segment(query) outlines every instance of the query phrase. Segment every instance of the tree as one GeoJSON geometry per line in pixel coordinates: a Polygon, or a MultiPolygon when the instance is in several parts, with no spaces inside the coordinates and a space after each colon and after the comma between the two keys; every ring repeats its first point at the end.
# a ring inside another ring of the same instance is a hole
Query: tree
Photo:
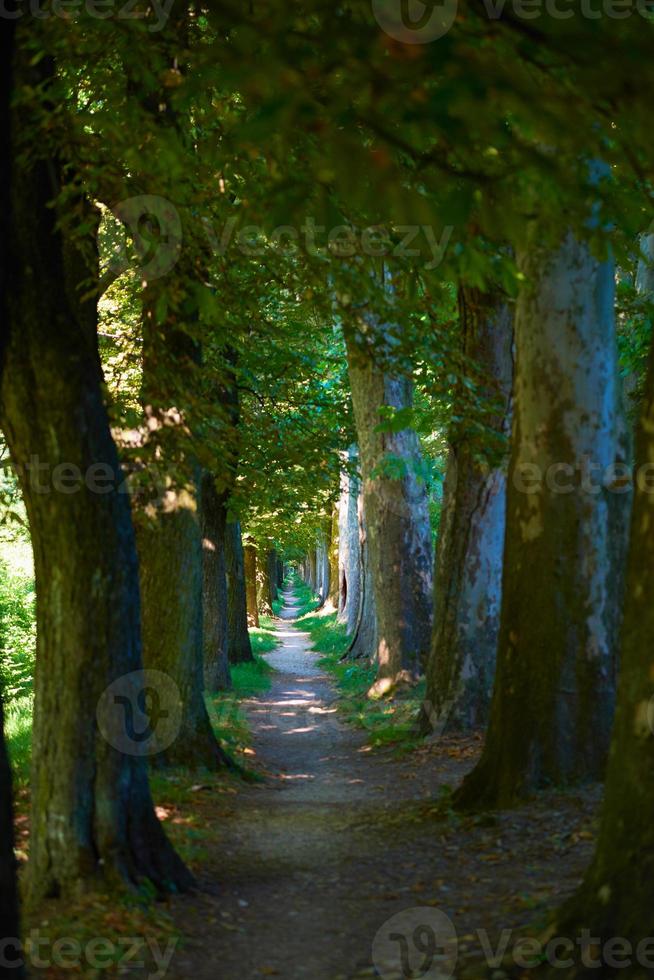
{"type": "Polygon", "coordinates": [[[259,627],[259,616],[257,594],[257,549],[255,544],[248,540],[244,547],[244,566],[246,586],[246,599],[248,623],[249,627],[259,627]]]}
{"type": "Polygon", "coordinates": [[[362,472],[362,491],[369,559],[376,597],[378,682],[377,690],[389,690],[400,677],[415,678],[426,664],[431,626],[432,550],[426,489],[419,475],[420,453],[417,436],[412,429],[391,424],[384,430],[383,411],[405,412],[411,408],[412,386],[410,378],[393,373],[378,364],[379,356],[392,345],[389,328],[371,318],[359,324],[358,329],[345,328],[349,372],[362,472]]]}
{"type": "Polygon", "coordinates": [[[244,557],[240,523],[236,521],[227,521],[225,538],[225,554],[227,589],[227,649],[230,663],[236,664],[254,660],[248,629],[248,622],[244,557]]]}
{"type": "Polygon", "coordinates": [[[206,471],[202,476],[200,502],[203,557],[203,588],[202,593],[204,666],[205,688],[211,692],[228,689],[231,685],[228,654],[228,592],[226,544],[227,517],[225,495],[218,492],[214,477],[206,471]]]}
{"type": "MultiPolygon", "coordinates": [[[[102,397],[102,379],[96,339],[95,296],[83,300],[80,287],[88,294],[88,279],[97,283],[97,267],[78,241],[63,236],[54,202],[61,188],[61,159],[46,157],[48,138],[34,140],[36,110],[32,101],[15,108],[21,140],[13,149],[11,229],[11,292],[7,300],[7,331],[0,391],[0,419],[22,487],[33,542],[37,591],[37,658],[33,733],[32,834],[29,869],[30,898],[73,892],[83,882],[103,880],[134,883],[146,877],[162,890],[189,887],[193,880],[165,836],[152,805],[142,744],[130,739],[128,712],[143,703],[147,685],[142,676],[138,567],[129,504],[102,397]],[[110,686],[117,684],[124,700],[108,703],[102,735],[98,728],[98,705],[110,686]],[[30,130],[31,147],[22,140],[30,130]]],[[[31,66],[29,45],[24,44],[16,67],[25,99],[33,100],[36,82],[46,99],[52,63],[46,58],[31,66]]],[[[77,199],[78,215],[92,222],[87,202],[77,199]]]]}
{"type": "Polygon", "coordinates": [[[621,594],[613,578],[610,535],[615,466],[620,453],[614,313],[613,263],[596,259],[588,246],[567,233],[555,250],[538,245],[538,221],[518,261],[527,282],[518,299],[515,324],[516,340],[515,399],[508,495],[502,605],[497,668],[489,728],[482,758],[457,794],[460,806],[507,806],[539,787],[598,778],[603,774],[614,705],[616,637],[621,594]]]}
{"type": "Polygon", "coordinates": [[[513,366],[512,359],[512,311],[500,290],[489,293],[463,286],[458,292],[463,356],[467,377],[459,385],[457,414],[461,420],[450,429],[450,445],[439,534],[435,578],[435,612],[425,700],[420,722],[422,732],[468,729],[486,724],[492,691],[499,625],[505,520],[505,475],[501,467],[505,438],[509,424],[513,366]],[[482,405],[483,419],[481,424],[466,416],[464,394],[471,386],[482,405]]]}
{"type": "MultiPolygon", "coordinates": [[[[654,762],[654,680],[651,667],[651,642],[654,637],[654,584],[651,573],[654,550],[653,494],[647,471],[654,453],[654,345],[651,350],[649,367],[637,438],[635,492],[628,561],[625,610],[621,639],[621,664],[616,715],[608,761],[605,795],[595,855],[579,890],[557,914],[556,935],[577,936],[579,928],[589,929],[602,949],[605,940],[623,936],[632,943],[634,955],[641,942],[647,959],[631,970],[625,970],[626,975],[647,976],[651,969],[651,909],[654,896],[654,868],[651,813],[653,808],[651,773],[654,762]]],[[[586,976],[586,969],[578,965],[569,975],[586,976]]]]}

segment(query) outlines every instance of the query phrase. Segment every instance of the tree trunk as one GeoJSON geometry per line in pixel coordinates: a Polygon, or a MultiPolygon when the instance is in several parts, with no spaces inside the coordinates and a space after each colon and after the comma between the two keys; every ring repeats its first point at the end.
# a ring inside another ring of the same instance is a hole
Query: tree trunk
{"type": "MultiPolygon", "coordinates": [[[[359,494],[359,482],[356,476],[344,470],[341,475],[341,491],[338,508],[339,572],[339,588],[338,619],[345,623],[348,635],[354,636],[359,616],[362,568],[361,563],[361,549],[357,502],[359,494]]],[[[349,452],[349,459],[353,462],[357,451],[352,447],[349,452]]]]}
{"type": "Polygon", "coordinates": [[[206,690],[212,692],[230,689],[231,683],[228,655],[228,593],[226,569],[226,509],[224,496],[218,493],[213,476],[205,471],[201,481],[201,512],[203,584],[202,597],[203,618],[204,680],[206,690]]]}
{"type": "MultiPolygon", "coordinates": [[[[417,436],[412,429],[378,432],[382,416],[379,410],[386,405],[398,410],[409,408],[412,402],[412,386],[409,379],[391,376],[376,365],[374,348],[363,348],[355,335],[346,329],[348,362],[363,481],[363,503],[366,520],[368,552],[376,599],[378,679],[374,688],[379,694],[389,689],[400,679],[414,679],[425,669],[430,644],[432,601],[432,548],[426,487],[416,474],[420,462],[420,451],[417,436]]],[[[383,329],[376,324],[367,326],[371,333],[383,343],[383,329]]]]}
{"type": "MultiPolygon", "coordinates": [[[[648,940],[648,963],[642,963],[638,976],[650,975],[653,963],[651,953],[652,906],[654,902],[654,832],[651,815],[654,810],[654,785],[651,776],[654,766],[654,675],[652,671],[652,646],[654,642],[654,580],[651,571],[654,560],[654,499],[650,475],[654,450],[654,350],[652,346],[637,442],[637,472],[642,468],[640,480],[636,484],[627,573],[626,598],[621,643],[621,665],[616,716],[608,762],[605,794],[596,853],[579,890],[558,914],[556,936],[579,935],[579,928],[588,928],[601,950],[605,941],[614,937],[623,937],[632,943],[634,956],[640,942],[648,940]]],[[[577,969],[565,975],[580,976],[583,970],[577,969]]]]}
{"type": "Polygon", "coordinates": [[[529,285],[519,297],[516,314],[516,373],[512,455],[509,476],[502,604],[497,670],[488,735],[482,758],[459,792],[459,805],[506,806],[539,787],[599,778],[603,774],[614,705],[615,647],[620,595],[612,572],[610,530],[616,497],[611,488],[611,470],[620,451],[613,298],[614,286],[612,262],[600,263],[569,234],[553,254],[536,247],[520,257],[520,265],[529,285]]]}
{"type": "Polygon", "coordinates": [[[271,606],[273,601],[277,601],[278,597],[278,588],[277,581],[278,575],[277,562],[277,553],[274,549],[267,552],[268,576],[270,592],[271,606]]]}
{"type": "Polygon", "coordinates": [[[246,590],[246,581],[244,565],[244,554],[241,535],[240,522],[229,522],[226,527],[225,550],[227,581],[227,647],[230,663],[234,664],[254,661],[248,629],[248,620],[246,590]]]}
{"type": "Polygon", "coordinates": [[[505,521],[506,481],[498,456],[509,426],[512,379],[512,315],[502,294],[483,294],[477,289],[463,288],[458,292],[463,356],[472,373],[478,371],[476,397],[483,397],[488,405],[483,446],[479,446],[469,425],[452,426],[435,571],[435,614],[425,700],[421,716],[422,733],[465,730],[487,724],[495,668],[501,601],[501,584],[505,521]],[[498,434],[490,453],[484,448],[491,434],[498,434]]]}
{"type": "MultiPolygon", "coordinates": [[[[80,303],[78,287],[98,272],[63,241],[51,203],[58,166],[51,160],[32,163],[23,158],[12,174],[12,290],[8,300],[8,335],[0,392],[0,419],[22,487],[33,543],[37,593],[37,656],[35,684],[31,837],[28,879],[30,899],[75,892],[81,882],[149,879],[160,889],[188,888],[193,880],[165,836],[151,803],[145,757],[169,723],[159,712],[153,723],[145,707],[152,682],[142,672],[137,558],[128,497],[121,489],[121,472],[102,397],[102,378],[95,333],[95,300],[80,303]],[[142,724],[130,728],[135,711],[142,724]]],[[[164,711],[175,712],[175,703],[166,703],[164,711]]]]}
{"type": "Polygon", "coordinates": [[[316,548],[312,548],[309,553],[308,559],[309,563],[308,572],[308,584],[313,592],[315,592],[317,587],[317,552],[316,548]]]}
{"type": "Polygon", "coordinates": [[[244,564],[246,591],[247,617],[249,627],[259,628],[259,616],[257,596],[257,550],[255,545],[249,543],[244,546],[244,564]]]}
{"type": "Polygon", "coordinates": [[[211,726],[204,699],[203,597],[203,549],[195,486],[167,491],[156,520],[148,523],[141,521],[137,531],[142,599],[142,631],[145,668],[162,672],[173,681],[179,700],[181,719],[179,734],[172,744],[151,760],[156,766],[218,767],[230,762],[218,744],[211,726]]]}
{"type": "Polygon", "coordinates": [[[270,552],[266,552],[262,561],[257,561],[257,593],[258,609],[261,614],[271,616],[273,611],[272,608],[272,598],[270,572],[270,563],[269,558],[270,552]]]}
{"type": "Polygon", "coordinates": [[[338,506],[336,503],[332,510],[330,540],[328,555],[329,569],[329,581],[328,602],[336,611],[339,607],[339,513],[338,506]]]}
{"type": "Polygon", "coordinates": [[[377,616],[375,588],[369,556],[369,549],[363,501],[360,496],[357,501],[357,519],[360,579],[358,594],[358,608],[352,632],[352,642],[347,654],[348,659],[363,658],[374,662],[378,652],[378,620],[377,616]]]}

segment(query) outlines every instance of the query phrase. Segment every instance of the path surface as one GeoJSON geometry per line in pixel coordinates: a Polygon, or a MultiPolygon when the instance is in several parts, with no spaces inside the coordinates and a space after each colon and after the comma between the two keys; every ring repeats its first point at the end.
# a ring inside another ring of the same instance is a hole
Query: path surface
{"type": "Polygon", "coordinates": [[[333,683],[317,666],[318,655],[309,649],[309,637],[288,622],[295,610],[289,594],[277,630],[281,646],[266,657],[276,671],[270,691],[247,704],[257,761],[269,775],[261,784],[243,785],[215,805],[215,837],[207,843],[199,876],[206,891],[173,902],[174,918],[188,940],[177,951],[167,976],[179,980],[244,980],[274,975],[290,980],[339,980],[378,975],[371,964],[374,935],[393,914],[411,908],[444,910],[456,924],[460,957],[477,946],[476,929],[496,930],[530,921],[539,902],[546,908],[572,888],[590,852],[588,837],[570,841],[570,824],[588,826],[593,800],[566,797],[544,799],[516,815],[447,821],[436,815],[433,802],[442,783],[455,784],[474,761],[479,742],[450,740],[412,754],[407,760],[368,750],[364,733],[338,720],[333,683]]]}

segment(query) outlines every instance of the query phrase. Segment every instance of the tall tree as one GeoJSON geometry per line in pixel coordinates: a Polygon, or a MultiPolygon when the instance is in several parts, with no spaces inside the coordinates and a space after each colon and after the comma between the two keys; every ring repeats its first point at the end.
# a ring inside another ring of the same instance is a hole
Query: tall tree
{"type": "Polygon", "coordinates": [[[414,678],[425,669],[429,647],[432,603],[432,547],[426,490],[417,473],[420,453],[417,436],[411,428],[382,428],[384,410],[405,411],[412,405],[412,384],[410,378],[392,372],[380,361],[391,346],[390,328],[370,316],[356,327],[349,326],[345,331],[349,372],[362,471],[362,494],[370,565],[376,594],[378,691],[390,690],[400,677],[414,678]]]}
{"type": "Polygon", "coordinates": [[[614,313],[613,262],[596,260],[589,248],[567,233],[557,249],[547,248],[538,242],[539,221],[518,260],[527,284],[519,296],[516,312],[516,368],[512,451],[509,475],[502,605],[497,670],[488,733],[482,759],[458,792],[460,805],[506,806],[538,787],[600,777],[604,770],[615,697],[615,661],[620,591],[615,587],[611,540],[612,471],[621,449],[614,313]]]}
{"type": "MultiPolygon", "coordinates": [[[[47,133],[36,139],[32,103],[15,107],[18,133],[31,132],[32,147],[15,146],[11,186],[12,289],[7,302],[7,331],[0,391],[0,419],[22,487],[33,541],[37,596],[37,654],[33,732],[32,833],[28,886],[32,898],[75,891],[83,881],[104,879],[134,882],[145,876],[162,889],[188,887],[193,879],[167,840],[152,806],[142,743],[131,740],[128,713],[143,704],[146,684],[142,674],[138,570],[128,496],[119,489],[123,480],[102,397],[102,376],[97,348],[95,294],[88,298],[88,279],[97,283],[97,262],[80,244],[80,238],[64,237],[54,202],[61,189],[61,160],[43,156],[48,147],[47,133]],[[121,695],[131,703],[110,703],[101,735],[96,714],[101,697],[113,683],[126,686],[121,695]],[[103,475],[101,493],[90,481],[103,475]]],[[[53,66],[46,57],[33,64],[25,36],[16,67],[23,95],[31,100],[37,90],[46,96],[53,66]]],[[[76,217],[87,226],[94,221],[87,204],[78,198],[76,217]]]]}
{"type": "MultiPolygon", "coordinates": [[[[580,927],[599,937],[594,941],[601,950],[606,940],[622,937],[632,943],[632,962],[639,959],[639,965],[624,974],[644,977],[651,972],[651,911],[654,898],[654,853],[651,815],[654,804],[654,791],[651,775],[654,764],[654,683],[650,642],[654,642],[654,582],[651,572],[654,555],[654,499],[650,477],[651,461],[654,457],[654,345],[651,350],[649,367],[637,436],[636,463],[637,476],[630,539],[624,619],[621,637],[621,662],[616,714],[607,769],[605,795],[596,852],[579,890],[559,912],[556,924],[557,935],[578,937],[580,927]],[[635,956],[642,950],[645,958],[635,956]]],[[[578,964],[569,976],[587,976],[586,966],[578,964]]]]}
{"type": "Polygon", "coordinates": [[[248,624],[251,627],[259,627],[259,617],[257,593],[257,549],[255,544],[249,539],[244,547],[244,567],[246,587],[246,600],[248,624]]]}
{"type": "Polygon", "coordinates": [[[420,721],[423,732],[468,729],[487,724],[495,666],[501,602],[501,585],[505,522],[505,475],[501,466],[505,437],[508,433],[512,378],[512,313],[501,291],[486,293],[470,287],[459,288],[459,315],[466,377],[459,383],[459,400],[471,385],[484,410],[483,427],[466,418],[465,403],[457,406],[458,423],[450,429],[450,455],[447,466],[435,572],[435,612],[425,700],[420,721]]]}
{"type": "Polygon", "coordinates": [[[248,623],[244,553],[240,523],[236,521],[229,521],[226,526],[225,545],[225,553],[227,588],[227,649],[230,663],[234,664],[253,661],[253,654],[248,629],[248,623]]]}

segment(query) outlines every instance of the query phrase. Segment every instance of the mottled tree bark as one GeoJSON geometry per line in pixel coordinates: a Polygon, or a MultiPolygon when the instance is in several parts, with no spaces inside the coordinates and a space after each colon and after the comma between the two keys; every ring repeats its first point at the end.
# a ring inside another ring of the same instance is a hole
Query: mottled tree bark
{"type": "Polygon", "coordinates": [[[230,663],[236,664],[254,660],[248,629],[248,621],[244,556],[240,522],[227,522],[225,540],[225,555],[227,586],[227,649],[230,663]]]}
{"type": "Polygon", "coordinates": [[[208,692],[225,690],[231,687],[228,653],[228,590],[226,572],[226,514],[225,495],[218,493],[213,475],[204,472],[201,482],[201,512],[203,589],[202,594],[203,624],[204,674],[205,687],[208,692]]]}
{"type": "Polygon", "coordinates": [[[308,574],[307,583],[315,593],[317,586],[317,552],[315,548],[312,548],[309,553],[308,558],[308,574]]]}
{"type": "Polygon", "coordinates": [[[458,294],[463,356],[477,385],[477,396],[487,400],[485,445],[497,436],[486,452],[465,422],[452,427],[450,434],[450,455],[448,459],[435,570],[435,612],[425,700],[419,724],[423,733],[464,730],[487,724],[495,668],[501,601],[501,583],[505,522],[506,478],[497,455],[509,427],[512,378],[512,314],[502,293],[484,294],[475,289],[461,288],[458,294]]]}
{"type": "Polygon", "coordinates": [[[369,548],[363,500],[360,496],[357,501],[357,522],[359,557],[358,556],[360,578],[358,596],[358,608],[352,634],[352,641],[346,656],[351,659],[365,658],[374,662],[378,652],[378,619],[377,615],[375,587],[369,555],[369,548]]]}
{"type": "Polygon", "coordinates": [[[621,450],[613,303],[614,287],[612,262],[599,263],[586,248],[567,235],[558,250],[548,253],[534,245],[520,255],[520,266],[528,284],[519,297],[516,313],[516,372],[512,454],[509,475],[502,606],[497,669],[488,735],[482,758],[459,792],[459,805],[506,806],[539,787],[602,777],[614,705],[615,648],[620,599],[612,574],[610,531],[612,510],[619,498],[612,493],[611,471],[621,450]]]}
{"type": "Polygon", "coordinates": [[[361,464],[363,505],[366,519],[368,553],[376,597],[378,678],[375,689],[379,692],[388,690],[400,679],[413,679],[425,670],[430,645],[432,602],[432,547],[426,487],[416,474],[420,461],[418,437],[413,430],[379,431],[383,406],[401,409],[411,407],[413,386],[408,378],[393,377],[377,365],[376,358],[385,341],[384,326],[369,323],[364,343],[361,336],[346,329],[348,364],[361,464]]]}
{"type": "Polygon", "coordinates": [[[247,618],[249,627],[259,627],[259,616],[257,594],[257,550],[255,545],[249,543],[244,546],[244,565],[246,589],[247,618]]]}
{"type": "MultiPolygon", "coordinates": [[[[649,939],[644,950],[647,960],[634,970],[618,970],[620,974],[642,977],[650,975],[654,964],[652,953],[652,908],[654,901],[654,833],[651,815],[654,809],[654,787],[651,776],[654,766],[654,674],[652,670],[652,646],[654,642],[654,580],[651,571],[654,560],[654,497],[651,478],[651,462],[654,457],[654,352],[652,348],[637,440],[636,468],[645,467],[636,485],[628,562],[626,597],[621,643],[621,664],[616,715],[608,762],[604,803],[596,852],[579,890],[558,914],[555,935],[577,937],[581,928],[589,929],[599,948],[609,939],[622,936],[633,944],[631,959],[635,962],[638,944],[649,939]]],[[[566,976],[586,976],[577,959],[577,968],[566,972],[566,976]]],[[[605,974],[599,968],[591,971],[597,975],[609,975],[605,964],[605,974]]]]}
{"type": "MultiPolygon", "coordinates": [[[[338,507],[339,571],[339,592],[338,615],[339,620],[345,623],[349,635],[354,636],[359,616],[361,581],[361,556],[360,533],[357,508],[359,492],[359,482],[357,477],[344,470],[341,475],[341,490],[338,507]]],[[[349,455],[350,461],[355,458],[355,450],[351,449],[349,455]]]]}
{"type": "Polygon", "coordinates": [[[0,419],[20,480],[29,519],[34,553],[37,597],[37,650],[34,718],[31,838],[28,880],[30,898],[76,892],[81,882],[136,881],[146,876],[162,890],[189,886],[193,880],[169,843],[154,812],[148,784],[143,742],[135,743],[128,728],[127,704],[110,702],[101,736],[97,714],[100,698],[111,683],[123,684],[133,710],[145,695],[141,659],[138,568],[128,495],[120,491],[121,473],[102,397],[102,378],[96,340],[95,300],[80,303],[80,285],[88,295],[88,277],[98,275],[72,247],[63,241],[51,203],[57,192],[57,161],[30,162],[23,158],[12,174],[12,290],[8,302],[8,327],[0,392],[0,419]]]}
{"type": "Polygon", "coordinates": [[[332,510],[331,521],[330,540],[328,553],[329,571],[329,587],[327,599],[330,605],[335,609],[339,609],[339,511],[338,506],[336,503],[332,510]]]}

